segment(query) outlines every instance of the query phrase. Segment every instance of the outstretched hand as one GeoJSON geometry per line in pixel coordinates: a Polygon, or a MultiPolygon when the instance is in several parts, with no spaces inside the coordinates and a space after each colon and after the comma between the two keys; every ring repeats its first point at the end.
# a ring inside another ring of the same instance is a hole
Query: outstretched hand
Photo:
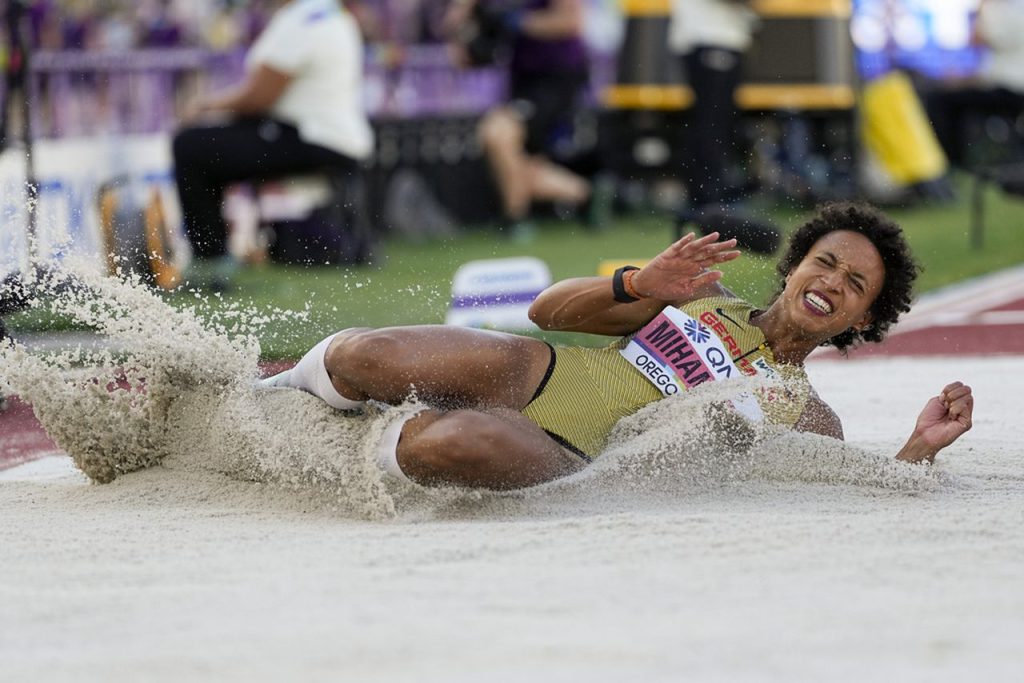
{"type": "Polygon", "coordinates": [[[735,239],[718,242],[719,233],[714,232],[698,238],[691,232],[668,247],[645,266],[634,276],[633,287],[646,297],[666,301],[675,301],[689,298],[702,287],[709,285],[721,279],[722,272],[711,268],[739,257],[740,252],[734,249],[737,243],[735,239]]]}
{"type": "Polygon", "coordinates": [[[940,394],[930,399],[918,417],[913,435],[908,443],[897,457],[910,462],[932,461],[936,453],[952,443],[972,427],[972,420],[974,401],[971,388],[961,382],[954,382],[944,387],[940,394]]]}

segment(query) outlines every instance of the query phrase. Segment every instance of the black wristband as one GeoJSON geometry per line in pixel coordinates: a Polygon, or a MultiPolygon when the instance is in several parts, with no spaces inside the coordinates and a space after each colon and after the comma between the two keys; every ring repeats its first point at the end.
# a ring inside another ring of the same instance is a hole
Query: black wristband
{"type": "Polygon", "coordinates": [[[616,302],[623,303],[630,303],[640,300],[630,295],[626,291],[624,281],[624,274],[628,271],[639,270],[637,266],[627,265],[620,268],[615,271],[612,280],[613,297],[616,302]]]}

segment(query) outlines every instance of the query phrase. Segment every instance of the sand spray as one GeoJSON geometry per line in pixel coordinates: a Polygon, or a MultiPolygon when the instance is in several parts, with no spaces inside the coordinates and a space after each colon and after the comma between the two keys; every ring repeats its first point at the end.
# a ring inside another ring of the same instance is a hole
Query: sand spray
{"type": "Polygon", "coordinates": [[[260,328],[284,315],[295,325],[308,324],[308,312],[250,311],[236,305],[201,317],[193,307],[174,307],[136,280],[108,278],[81,268],[41,279],[33,304],[68,317],[102,335],[109,342],[100,349],[73,348],[46,354],[33,352],[18,344],[0,344],[0,381],[31,404],[47,432],[90,479],[101,484],[142,468],[165,465],[169,475],[181,470],[267,484],[293,491],[348,517],[380,519],[478,509],[519,511],[542,499],[574,500],[586,510],[613,498],[661,496],[668,500],[713,486],[741,486],[750,481],[845,484],[914,491],[935,489],[946,482],[930,468],[912,466],[822,437],[752,425],[723,406],[738,389],[735,384],[709,383],[681,395],[657,402],[618,423],[602,456],[577,475],[528,490],[503,494],[452,489],[425,489],[386,478],[375,463],[374,449],[389,423],[423,407],[412,403],[396,407],[370,405],[363,414],[344,414],[297,389],[257,389],[260,328]]]}

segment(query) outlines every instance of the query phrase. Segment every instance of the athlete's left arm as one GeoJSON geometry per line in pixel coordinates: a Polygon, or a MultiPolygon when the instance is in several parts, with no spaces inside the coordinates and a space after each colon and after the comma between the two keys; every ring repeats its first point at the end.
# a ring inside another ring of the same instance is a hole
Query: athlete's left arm
{"type": "MultiPolygon", "coordinates": [[[[971,388],[961,382],[955,382],[946,386],[939,395],[930,399],[920,414],[912,434],[906,443],[896,455],[897,459],[912,463],[931,463],[939,451],[952,443],[972,427],[974,399],[971,388]]],[[[836,413],[816,395],[811,395],[800,418],[794,427],[797,431],[812,432],[843,440],[843,432],[840,420],[836,413]]]]}
{"type": "Polygon", "coordinates": [[[813,392],[805,404],[803,412],[794,426],[795,431],[815,433],[840,440],[844,440],[844,435],[841,420],[832,408],[813,392]]]}
{"type": "Polygon", "coordinates": [[[959,381],[945,386],[940,394],[930,399],[918,417],[913,433],[896,457],[901,460],[913,463],[933,462],[936,455],[939,451],[952,443],[972,427],[974,400],[971,388],[959,381]]]}

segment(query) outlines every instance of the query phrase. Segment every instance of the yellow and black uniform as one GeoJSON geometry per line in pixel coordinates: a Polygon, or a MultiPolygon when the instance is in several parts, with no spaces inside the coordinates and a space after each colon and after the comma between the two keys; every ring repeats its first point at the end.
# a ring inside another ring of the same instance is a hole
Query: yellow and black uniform
{"type": "MultiPolygon", "coordinates": [[[[553,366],[534,399],[521,411],[558,442],[588,460],[598,455],[603,448],[612,429],[619,420],[662,398],[664,394],[620,353],[634,337],[634,332],[603,348],[557,346],[553,348],[553,366]]],[[[683,304],[679,309],[704,325],[721,340],[738,368],[746,374],[756,374],[755,367],[766,365],[786,382],[786,392],[758,392],[757,398],[767,420],[774,424],[792,427],[799,419],[809,394],[809,384],[802,367],[784,365],[776,362],[761,330],[749,321],[756,308],[738,298],[712,297],[683,304]]]]}

